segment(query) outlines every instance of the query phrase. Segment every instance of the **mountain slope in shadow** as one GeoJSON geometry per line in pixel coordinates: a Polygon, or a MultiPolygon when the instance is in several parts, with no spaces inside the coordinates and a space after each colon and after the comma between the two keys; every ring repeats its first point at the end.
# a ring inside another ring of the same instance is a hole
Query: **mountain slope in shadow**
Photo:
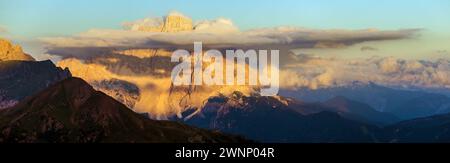
{"type": "Polygon", "coordinates": [[[343,118],[337,114],[332,112],[323,112],[307,114],[302,114],[297,111],[292,109],[288,102],[283,99],[275,97],[251,96],[246,96],[236,91],[231,97],[223,96],[213,97],[209,99],[204,108],[199,111],[187,111],[184,115],[191,114],[184,119],[177,119],[188,124],[203,128],[218,130],[227,133],[243,135],[251,139],[263,142],[290,143],[324,143],[331,142],[335,143],[342,142],[378,142],[376,134],[381,133],[378,127],[343,118]]]}
{"type": "Polygon", "coordinates": [[[50,60],[44,61],[18,61],[0,61],[0,109],[3,108],[10,107],[14,105],[26,97],[33,95],[54,84],[55,83],[65,79],[71,77],[71,72],[67,69],[62,69],[54,65],[50,60]]]}

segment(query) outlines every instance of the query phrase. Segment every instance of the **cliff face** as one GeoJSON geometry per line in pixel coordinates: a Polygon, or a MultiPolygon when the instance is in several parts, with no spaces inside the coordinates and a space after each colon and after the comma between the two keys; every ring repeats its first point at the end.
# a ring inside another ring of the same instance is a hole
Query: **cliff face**
{"type": "Polygon", "coordinates": [[[176,13],[172,13],[167,16],[166,16],[163,24],[145,26],[145,25],[138,26],[135,30],[147,32],[170,32],[168,33],[187,31],[192,31],[193,29],[193,23],[191,19],[181,14],[176,13]]]}
{"type": "Polygon", "coordinates": [[[193,30],[193,24],[191,19],[182,15],[174,14],[167,16],[165,22],[164,27],[162,31],[165,32],[174,32],[189,31],[193,30]]]}
{"type": "Polygon", "coordinates": [[[13,45],[10,41],[3,39],[0,38],[0,61],[16,60],[27,61],[34,61],[35,59],[29,55],[24,53],[21,47],[17,45],[13,45]]]}

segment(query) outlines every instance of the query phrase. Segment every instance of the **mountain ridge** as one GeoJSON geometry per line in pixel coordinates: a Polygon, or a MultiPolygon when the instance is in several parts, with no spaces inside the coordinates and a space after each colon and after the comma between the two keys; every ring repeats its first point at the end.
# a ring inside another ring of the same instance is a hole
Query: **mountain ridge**
{"type": "Polygon", "coordinates": [[[91,86],[81,79],[77,78],[69,78],[55,84],[33,96],[27,98],[15,106],[0,111],[0,142],[77,142],[81,143],[96,142],[183,142],[211,143],[224,142],[249,142],[243,138],[225,135],[217,132],[213,132],[202,129],[193,128],[176,122],[158,121],[147,119],[131,110],[121,103],[101,92],[94,90],[91,86]]]}

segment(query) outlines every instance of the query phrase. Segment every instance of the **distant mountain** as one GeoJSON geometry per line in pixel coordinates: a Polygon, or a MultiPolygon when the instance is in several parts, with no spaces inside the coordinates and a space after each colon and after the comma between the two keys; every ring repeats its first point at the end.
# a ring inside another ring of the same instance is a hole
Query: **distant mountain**
{"type": "Polygon", "coordinates": [[[17,45],[13,45],[10,41],[0,38],[0,61],[18,60],[25,61],[34,61],[35,59],[29,55],[23,52],[22,48],[21,47],[17,45]]]}
{"type": "Polygon", "coordinates": [[[322,107],[328,110],[322,110],[327,111],[335,112],[344,117],[350,119],[371,124],[376,124],[382,126],[395,123],[400,121],[400,119],[388,113],[381,112],[377,111],[368,105],[357,101],[350,100],[342,96],[338,96],[325,102],[324,101],[324,105],[328,107],[322,107]]]}
{"type": "Polygon", "coordinates": [[[218,130],[223,132],[243,135],[251,139],[266,142],[377,142],[376,136],[371,132],[378,132],[378,128],[374,126],[346,119],[335,113],[329,112],[322,112],[314,114],[304,115],[290,108],[287,100],[276,97],[248,96],[244,96],[236,91],[232,96],[228,97],[222,96],[213,97],[209,99],[204,108],[200,111],[188,111],[187,116],[183,121],[188,124],[204,128],[218,130]]]}
{"type": "Polygon", "coordinates": [[[325,88],[314,90],[309,89],[291,90],[282,90],[279,94],[288,97],[290,97],[308,102],[324,102],[338,96],[341,96],[351,100],[366,104],[380,112],[390,113],[403,120],[411,119],[430,116],[438,114],[449,113],[450,111],[450,98],[444,95],[419,91],[394,89],[385,87],[372,83],[365,84],[363,83],[355,82],[353,85],[325,88]]]}
{"type": "Polygon", "coordinates": [[[0,61],[0,109],[3,108],[9,107],[15,104],[19,101],[40,91],[57,82],[65,79],[71,77],[71,72],[67,69],[62,69],[55,66],[52,62],[48,60],[49,61],[42,61],[38,62],[32,61],[0,61]]]}
{"type": "Polygon", "coordinates": [[[187,111],[182,115],[185,118],[173,118],[173,120],[181,121],[185,123],[203,128],[218,130],[227,133],[239,134],[261,142],[292,143],[348,143],[357,142],[372,143],[376,142],[389,143],[423,143],[450,142],[450,114],[440,115],[400,122],[386,127],[379,127],[356,121],[350,119],[356,119],[368,112],[381,116],[383,113],[365,110],[363,114],[357,116],[351,117],[354,114],[348,114],[355,108],[363,108],[368,106],[366,105],[340,97],[335,98],[325,103],[340,107],[334,107],[324,108],[324,104],[312,103],[305,103],[278,97],[244,96],[237,91],[232,97],[219,96],[210,98],[203,109],[199,110],[192,109],[187,111]],[[336,109],[342,111],[335,114],[336,109]]]}
{"type": "Polygon", "coordinates": [[[16,106],[0,111],[0,142],[67,142],[76,143],[99,142],[168,142],[172,143],[177,142],[186,143],[197,142],[201,143],[210,142],[248,142],[241,138],[195,128],[174,122],[150,120],[134,112],[119,102],[101,92],[94,90],[91,86],[81,79],[77,78],[69,78],[58,83],[21,102],[16,106]]]}

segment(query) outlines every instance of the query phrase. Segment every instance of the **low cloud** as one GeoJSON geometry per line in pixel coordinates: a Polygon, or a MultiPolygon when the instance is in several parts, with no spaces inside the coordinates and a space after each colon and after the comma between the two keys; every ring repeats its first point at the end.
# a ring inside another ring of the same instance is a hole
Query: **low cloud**
{"type": "Polygon", "coordinates": [[[50,37],[40,39],[52,47],[87,47],[128,46],[132,47],[139,46],[155,47],[156,46],[170,46],[175,47],[181,45],[189,45],[196,41],[201,41],[205,44],[221,46],[232,46],[243,47],[268,45],[269,46],[284,46],[292,48],[340,48],[351,45],[368,41],[377,41],[405,39],[413,37],[420,29],[414,29],[387,31],[359,30],[358,31],[348,30],[321,30],[298,28],[285,28],[263,29],[258,29],[240,32],[232,26],[219,25],[227,22],[223,20],[216,20],[212,22],[204,22],[199,24],[194,31],[174,33],[150,32],[145,32],[129,30],[94,29],[69,37],[50,37]],[[213,31],[223,31],[214,33],[213,31]]]}
{"type": "Polygon", "coordinates": [[[355,81],[368,82],[373,82],[384,85],[392,86],[409,87],[432,88],[450,88],[450,61],[446,59],[439,59],[435,61],[417,60],[407,60],[390,57],[374,57],[367,59],[335,59],[315,57],[302,57],[304,61],[294,64],[289,65],[282,71],[280,76],[285,77],[281,79],[282,86],[286,89],[309,88],[314,89],[338,86],[350,84],[355,81]]]}
{"type": "Polygon", "coordinates": [[[222,34],[231,33],[235,33],[239,32],[239,30],[233,23],[230,19],[220,18],[215,20],[209,21],[208,20],[202,21],[200,22],[195,25],[194,30],[195,32],[204,33],[213,33],[222,34]]]}

